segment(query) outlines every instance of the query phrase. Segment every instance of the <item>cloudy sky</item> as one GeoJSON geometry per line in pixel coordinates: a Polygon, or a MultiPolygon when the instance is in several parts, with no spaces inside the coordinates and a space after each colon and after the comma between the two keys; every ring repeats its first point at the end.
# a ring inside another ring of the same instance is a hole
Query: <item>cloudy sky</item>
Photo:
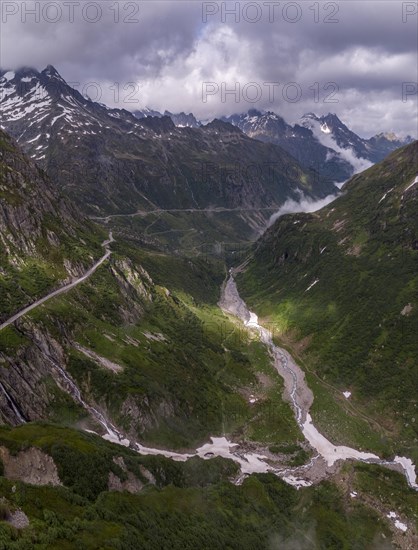
{"type": "Polygon", "coordinates": [[[366,138],[384,130],[417,136],[418,26],[417,3],[386,0],[319,2],[310,1],[280,2],[263,0],[259,2],[146,1],[62,1],[20,2],[1,0],[1,68],[14,69],[28,65],[42,70],[48,63],[54,65],[64,78],[92,98],[108,104],[133,110],[147,106],[159,110],[194,112],[197,117],[203,119],[245,111],[249,108],[273,110],[292,123],[306,112],[313,111],[319,114],[334,112],[355,131],[366,138]]]}

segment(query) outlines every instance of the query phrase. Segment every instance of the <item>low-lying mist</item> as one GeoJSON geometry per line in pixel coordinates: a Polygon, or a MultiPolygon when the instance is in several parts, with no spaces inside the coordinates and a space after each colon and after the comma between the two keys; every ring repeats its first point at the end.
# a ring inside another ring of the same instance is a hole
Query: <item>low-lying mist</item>
{"type": "Polygon", "coordinates": [[[314,200],[300,193],[300,200],[298,201],[291,199],[286,200],[279,210],[270,217],[268,227],[270,227],[277,219],[286,214],[302,212],[316,212],[336,199],[340,194],[331,194],[322,199],[314,200]]]}

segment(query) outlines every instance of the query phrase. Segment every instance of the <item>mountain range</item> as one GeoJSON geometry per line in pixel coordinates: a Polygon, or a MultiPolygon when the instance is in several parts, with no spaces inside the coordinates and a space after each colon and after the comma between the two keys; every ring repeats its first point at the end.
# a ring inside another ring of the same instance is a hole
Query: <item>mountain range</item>
{"type": "Polygon", "coordinates": [[[91,101],[69,86],[52,65],[41,72],[28,68],[0,73],[0,548],[172,549],[197,548],[248,550],[269,548],[407,550],[417,546],[416,487],[417,440],[416,403],[418,303],[418,142],[384,133],[364,141],[335,115],[306,115],[292,127],[275,113],[254,111],[202,124],[192,114],[116,109],[91,101]],[[306,436],[306,425],[333,454],[355,450],[371,458],[340,460],[328,456],[306,436]],[[279,215],[289,201],[332,202],[318,211],[279,215]],[[234,279],[252,314],[237,293],[229,310],[223,306],[227,287],[234,279]],[[233,313],[234,308],[249,313],[243,324],[233,313]]]}
{"type": "Polygon", "coordinates": [[[285,150],[295,157],[302,166],[313,169],[320,173],[321,177],[330,179],[338,183],[344,182],[356,172],[366,168],[372,164],[381,160],[389,153],[400,147],[413,141],[410,135],[402,139],[393,134],[379,134],[369,139],[361,138],[353,132],[334,114],[330,114],[319,117],[313,113],[309,113],[303,116],[299,122],[293,125],[288,124],[284,119],[275,113],[269,111],[263,113],[254,109],[245,114],[233,115],[224,119],[240,128],[251,137],[266,142],[278,144],[285,150]]]}
{"type": "Polygon", "coordinates": [[[319,177],[315,171],[302,168],[295,159],[279,146],[253,139],[231,124],[217,120],[203,126],[196,127],[181,115],[176,118],[185,124],[176,127],[169,115],[138,118],[128,111],[121,109],[111,109],[85,98],[65,82],[53,67],[49,66],[40,73],[32,69],[1,73],[1,127],[13,136],[26,153],[41,166],[84,211],[92,215],[134,212],[138,210],[204,208],[274,208],[300,192],[312,198],[321,198],[336,191],[332,181],[319,177]]]}
{"type": "Polygon", "coordinates": [[[313,114],[304,115],[299,124],[291,126],[275,113],[252,110],[243,115],[235,115],[222,119],[243,131],[234,131],[230,126],[214,121],[203,126],[192,114],[161,113],[148,109],[132,113],[124,109],[109,108],[84,97],[65,82],[53,66],[49,66],[41,72],[28,68],[17,71],[0,71],[1,127],[12,135],[29,155],[41,165],[78,202],[91,214],[131,212],[135,209],[164,208],[252,207],[276,206],[295,195],[296,188],[309,196],[320,198],[333,191],[332,182],[342,183],[356,171],[380,160],[391,151],[413,139],[408,137],[403,140],[393,135],[378,135],[366,141],[352,132],[334,115],[318,117],[313,114]],[[309,170],[313,176],[295,176],[295,171],[309,170]],[[301,179],[310,177],[311,183],[301,185],[301,179]],[[222,141],[217,138],[220,131],[224,134],[222,141]]]}

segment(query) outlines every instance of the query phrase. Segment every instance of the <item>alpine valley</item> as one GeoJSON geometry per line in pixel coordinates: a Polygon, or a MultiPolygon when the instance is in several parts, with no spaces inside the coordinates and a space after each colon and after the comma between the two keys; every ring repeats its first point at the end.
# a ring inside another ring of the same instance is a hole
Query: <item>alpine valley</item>
{"type": "Polygon", "coordinates": [[[417,483],[418,249],[418,141],[389,134],[362,139],[334,114],[318,116],[309,112],[292,126],[276,113],[255,111],[201,122],[193,114],[109,108],[80,94],[51,67],[0,72],[0,549],[209,549],[410,549],[418,547],[417,483]]]}

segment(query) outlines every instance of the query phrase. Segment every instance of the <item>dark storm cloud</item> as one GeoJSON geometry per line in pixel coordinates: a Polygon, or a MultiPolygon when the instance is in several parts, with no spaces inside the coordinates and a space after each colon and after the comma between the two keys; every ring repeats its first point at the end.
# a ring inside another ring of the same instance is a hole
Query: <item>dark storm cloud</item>
{"type": "Polygon", "coordinates": [[[83,2],[98,5],[101,11],[100,19],[93,23],[95,9],[84,11],[82,2],[74,2],[73,23],[69,21],[69,12],[65,2],[61,2],[62,16],[57,22],[50,22],[42,7],[56,2],[6,2],[18,6],[18,13],[3,20],[2,29],[4,34],[3,43],[2,62],[11,65],[34,65],[43,66],[49,62],[58,66],[67,65],[77,67],[76,76],[84,74],[101,78],[120,79],[138,70],[145,76],[149,74],[157,74],[162,67],[172,62],[173,58],[189,51],[195,37],[195,29],[198,16],[190,14],[186,2],[175,5],[171,2],[120,2],[119,14],[112,6],[116,3],[102,0],[101,2],[83,2]],[[32,6],[35,10],[35,3],[41,6],[39,22],[35,22],[35,17],[25,13],[23,6],[32,6]]]}
{"type": "MultiPolygon", "coordinates": [[[[402,101],[402,82],[417,82],[417,18],[413,2],[389,1],[351,1],[337,2],[277,2],[272,22],[272,2],[240,2],[236,16],[230,13],[237,3],[182,1],[119,2],[119,22],[115,22],[114,2],[100,1],[102,15],[96,23],[86,22],[80,6],[75,6],[74,22],[70,23],[66,14],[56,23],[49,22],[41,15],[39,23],[30,16],[22,23],[22,6],[31,2],[17,2],[19,13],[2,22],[1,65],[12,69],[25,64],[42,68],[49,63],[54,64],[67,80],[79,82],[98,81],[105,90],[103,101],[112,101],[112,94],[105,92],[115,81],[123,84],[134,81],[140,85],[141,105],[161,109],[193,111],[203,119],[244,110],[250,107],[275,110],[290,120],[295,120],[306,111],[336,112],[360,133],[365,134],[386,130],[417,132],[416,98],[409,96],[407,102],[402,101]],[[293,103],[283,98],[283,87],[295,81],[302,91],[298,101],[293,103]],[[242,90],[250,82],[256,83],[263,92],[254,104],[242,90]],[[220,91],[202,102],[202,82],[214,82],[220,91]],[[323,89],[330,82],[336,82],[339,90],[334,97],[338,103],[324,103],[328,92],[323,89]],[[239,83],[239,95],[222,97],[222,85],[229,90],[235,81],[239,83]],[[273,100],[264,82],[280,82],[273,100]],[[249,22],[257,12],[261,15],[257,22],[249,22]],[[315,99],[315,82],[319,87],[320,95],[315,99]],[[127,18],[136,22],[123,22],[127,18]]],[[[93,7],[88,16],[95,16],[93,7]]]]}

